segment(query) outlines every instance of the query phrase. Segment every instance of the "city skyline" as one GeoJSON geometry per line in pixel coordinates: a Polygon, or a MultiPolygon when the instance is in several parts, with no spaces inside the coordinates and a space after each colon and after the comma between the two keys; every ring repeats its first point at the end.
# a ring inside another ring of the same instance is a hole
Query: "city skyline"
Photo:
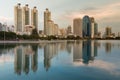
{"type": "Polygon", "coordinates": [[[61,28],[65,28],[69,25],[72,25],[73,19],[76,18],[83,18],[84,15],[89,15],[90,17],[94,17],[98,23],[99,29],[100,31],[104,31],[105,27],[108,26],[112,27],[113,32],[119,32],[120,28],[119,29],[120,18],[119,11],[120,1],[118,0],[114,1],[110,0],[105,0],[107,1],[101,0],[102,1],[92,0],[90,3],[88,0],[82,1],[75,0],[73,4],[73,1],[71,0],[65,0],[67,1],[61,0],[62,1],[53,0],[52,4],[51,2],[47,0],[41,1],[35,1],[25,0],[27,1],[21,0],[16,0],[12,1],[6,0],[8,1],[0,1],[3,5],[0,5],[1,10],[3,10],[0,14],[0,22],[4,23],[5,21],[8,24],[13,25],[14,23],[14,8],[13,8],[15,4],[20,3],[23,5],[28,4],[29,4],[31,9],[33,6],[37,6],[39,13],[39,29],[43,29],[44,28],[43,23],[43,18],[44,10],[47,8],[49,8],[52,13],[52,17],[56,24],[57,22],[60,27],[61,28]],[[3,8],[5,9],[2,9],[3,8]]]}

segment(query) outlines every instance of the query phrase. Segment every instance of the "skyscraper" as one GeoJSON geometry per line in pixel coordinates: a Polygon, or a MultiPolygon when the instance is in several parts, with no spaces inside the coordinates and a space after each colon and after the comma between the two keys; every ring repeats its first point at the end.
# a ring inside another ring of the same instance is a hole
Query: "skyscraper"
{"type": "Polygon", "coordinates": [[[73,32],[75,36],[83,37],[82,36],[82,20],[79,18],[77,18],[73,20],[73,32]]]}
{"type": "Polygon", "coordinates": [[[31,11],[31,23],[33,26],[34,29],[35,27],[38,31],[38,11],[36,7],[36,5],[31,11]]]}
{"type": "Polygon", "coordinates": [[[112,32],[111,27],[106,27],[106,37],[111,37],[112,32]]]}
{"type": "Polygon", "coordinates": [[[83,37],[89,37],[90,39],[91,35],[91,21],[89,17],[89,15],[88,17],[87,15],[83,17],[83,37]]]}
{"type": "Polygon", "coordinates": [[[22,11],[21,4],[19,2],[18,5],[14,7],[14,12],[15,20],[14,18],[15,22],[15,27],[14,32],[18,33],[16,34],[21,34],[23,32],[23,28],[22,23],[23,23],[22,18],[22,11]]]}
{"type": "Polygon", "coordinates": [[[48,24],[47,32],[48,37],[49,36],[54,35],[54,22],[52,20],[48,20],[47,24],[48,22],[47,26],[48,24]]]}
{"type": "Polygon", "coordinates": [[[58,35],[59,29],[58,24],[54,24],[54,33],[57,37],[58,35]]]}
{"type": "Polygon", "coordinates": [[[49,29],[48,22],[50,19],[51,21],[51,13],[48,9],[47,7],[46,10],[44,13],[44,33],[45,35],[49,35],[48,32],[48,27],[49,29]]]}
{"type": "Polygon", "coordinates": [[[98,33],[98,25],[95,21],[94,28],[94,35],[97,35],[98,33]]]}
{"type": "Polygon", "coordinates": [[[94,33],[95,21],[93,17],[90,18],[91,22],[91,36],[89,37],[94,38],[94,33]]]}
{"type": "Polygon", "coordinates": [[[72,33],[72,27],[69,25],[67,28],[67,35],[73,34],[72,33]]]}
{"type": "Polygon", "coordinates": [[[23,31],[26,32],[26,28],[29,24],[30,26],[30,16],[28,4],[26,4],[23,8],[23,31]]]}

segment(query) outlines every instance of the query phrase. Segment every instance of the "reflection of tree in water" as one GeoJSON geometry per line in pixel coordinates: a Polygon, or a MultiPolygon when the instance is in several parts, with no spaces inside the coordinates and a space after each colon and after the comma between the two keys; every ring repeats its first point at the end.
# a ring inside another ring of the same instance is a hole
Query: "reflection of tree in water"
{"type": "Polygon", "coordinates": [[[4,43],[0,44],[0,49],[9,49],[17,47],[16,46],[16,44],[9,44],[11,43],[5,44],[7,43],[3,44],[4,43]]]}
{"type": "MultiPolygon", "coordinates": [[[[4,53],[5,54],[4,50],[5,52],[7,50],[8,51],[15,48],[16,46],[16,44],[8,44],[4,43],[6,44],[1,43],[0,46],[0,55],[4,53]]],[[[7,55],[7,52],[6,53],[7,55]]]]}

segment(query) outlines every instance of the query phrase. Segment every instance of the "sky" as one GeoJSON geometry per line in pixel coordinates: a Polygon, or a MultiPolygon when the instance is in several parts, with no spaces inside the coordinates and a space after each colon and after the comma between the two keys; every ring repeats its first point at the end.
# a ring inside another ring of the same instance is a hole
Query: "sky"
{"type": "Polygon", "coordinates": [[[52,14],[52,20],[59,25],[60,28],[65,28],[69,26],[67,25],[73,25],[73,19],[76,18],[80,18],[82,19],[85,15],[89,15],[90,17],[94,17],[99,26],[99,31],[103,32],[105,31],[105,27],[110,26],[112,28],[113,32],[120,32],[120,0],[0,0],[0,22],[3,23],[7,23],[9,25],[14,25],[14,6],[18,5],[17,4],[17,3],[21,3],[23,7],[25,4],[29,4],[29,7],[32,8],[36,5],[39,12],[39,29],[43,29],[43,14],[46,8],[49,8],[52,14]]]}

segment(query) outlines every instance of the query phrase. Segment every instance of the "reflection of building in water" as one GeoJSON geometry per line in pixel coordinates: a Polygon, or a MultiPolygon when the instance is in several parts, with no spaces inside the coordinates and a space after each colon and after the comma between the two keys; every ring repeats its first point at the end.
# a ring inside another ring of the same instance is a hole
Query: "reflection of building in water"
{"type": "Polygon", "coordinates": [[[98,42],[94,41],[94,57],[96,57],[97,56],[98,48],[99,45],[98,42]]]}
{"type": "Polygon", "coordinates": [[[31,60],[31,66],[34,72],[37,70],[37,61],[38,63],[37,58],[38,55],[37,54],[37,51],[36,53],[37,49],[36,50],[35,52],[34,49],[31,48],[34,48],[29,45],[25,45],[27,46],[17,46],[15,49],[16,53],[15,51],[15,62],[14,66],[15,68],[15,72],[20,75],[23,69],[23,73],[24,71],[27,75],[29,73],[30,65],[30,56],[32,56],[31,58],[32,62],[31,60]]]}
{"type": "Polygon", "coordinates": [[[112,47],[111,43],[107,42],[106,44],[105,42],[105,49],[107,53],[111,52],[111,47],[112,47]]]}
{"type": "Polygon", "coordinates": [[[32,54],[31,60],[32,64],[31,62],[32,65],[31,66],[33,71],[36,72],[38,68],[38,52],[37,51],[38,47],[35,45],[33,46],[32,47],[32,48],[34,52],[34,54],[32,54]]]}
{"type": "Polygon", "coordinates": [[[30,61],[30,54],[32,54],[32,50],[30,45],[26,46],[25,45],[23,52],[24,52],[23,55],[23,70],[27,75],[29,73],[29,69],[30,61]]]}
{"type": "Polygon", "coordinates": [[[73,60],[74,62],[78,61],[82,61],[82,41],[78,41],[76,42],[75,43],[73,49],[73,54],[74,52],[73,56],[73,60]]]}
{"type": "Polygon", "coordinates": [[[74,44],[73,53],[73,61],[76,62],[77,61],[81,61],[85,64],[89,64],[89,62],[93,61],[95,56],[97,56],[97,42],[95,41],[82,41],[84,42],[80,41],[82,42],[77,42],[74,44]]]}
{"type": "Polygon", "coordinates": [[[84,41],[83,44],[83,63],[87,64],[91,61],[93,61],[95,56],[97,56],[97,46],[95,46],[95,42],[93,41],[84,41]]]}
{"type": "Polygon", "coordinates": [[[91,52],[91,42],[89,41],[84,41],[83,44],[83,49],[82,47],[83,51],[83,63],[88,64],[89,60],[90,60],[91,52]]]}
{"type": "Polygon", "coordinates": [[[58,52],[58,47],[57,43],[50,43],[46,44],[46,46],[44,48],[44,66],[46,69],[47,72],[48,70],[51,65],[51,60],[58,52]]]}
{"type": "Polygon", "coordinates": [[[97,56],[97,45],[95,44],[98,44],[94,41],[84,41],[83,44],[83,63],[87,64],[91,61],[93,61],[95,56],[97,56]]]}
{"type": "Polygon", "coordinates": [[[66,47],[68,52],[69,53],[73,52],[72,51],[73,42],[67,41],[66,47]]]}
{"type": "Polygon", "coordinates": [[[60,50],[61,51],[66,50],[66,41],[65,43],[61,43],[59,44],[60,50]]]}
{"type": "Polygon", "coordinates": [[[27,54],[23,53],[23,59],[22,57],[23,61],[23,70],[27,75],[29,72],[29,54],[27,54]]]}
{"type": "Polygon", "coordinates": [[[20,74],[21,74],[22,68],[22,53],[21,55],[23,48],[22,50],[22,46],[18,46],[20,47],[16,47],[15,60],[15,64],[14,62],[15,66],[15,73],[20,74]]]}

